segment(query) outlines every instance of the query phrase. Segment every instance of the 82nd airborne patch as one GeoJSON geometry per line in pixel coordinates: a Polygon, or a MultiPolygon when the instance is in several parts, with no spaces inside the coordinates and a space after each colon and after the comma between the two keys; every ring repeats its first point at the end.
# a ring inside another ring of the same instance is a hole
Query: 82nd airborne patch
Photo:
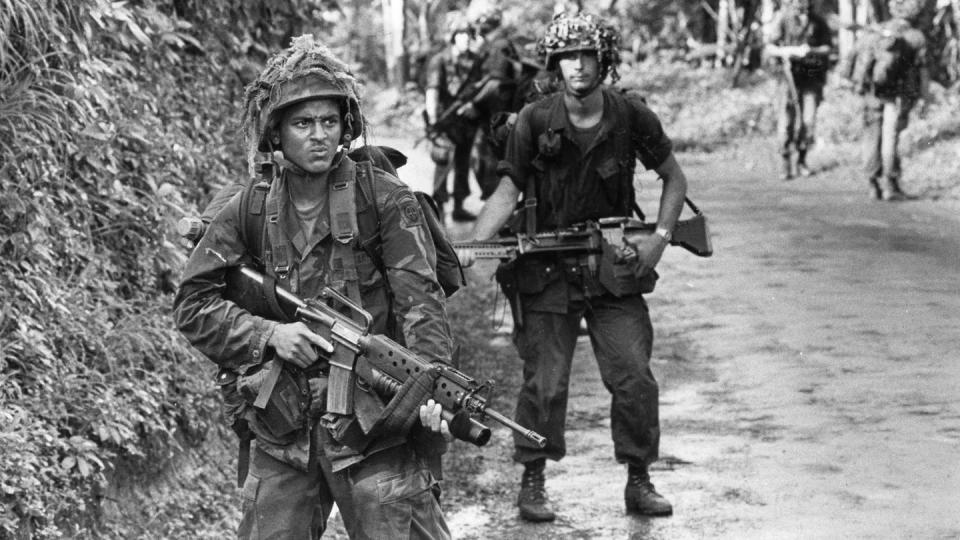
{"type": "Polygon", "coordinates": [[[402,227],[409,228],[422,225],[422,213],[419,203],[414,196],[404,197],[398,201],[402,227]]]}

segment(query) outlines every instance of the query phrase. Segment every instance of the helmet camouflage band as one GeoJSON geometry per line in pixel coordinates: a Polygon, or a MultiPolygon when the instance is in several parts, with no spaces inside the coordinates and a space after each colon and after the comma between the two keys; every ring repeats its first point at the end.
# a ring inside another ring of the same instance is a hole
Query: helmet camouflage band
{"type": "Polygon", "coordinates": [[[364,128],[358,95],[358,83],[346,64],[336,58],[328,47],[318,42],[309,34],[293,38],[291,46],[270,58],[261,74],[245,88],[245,104],[244,131],[246,138],[248,163],[252,169],[257,152],[268,152],[273,150],[270,140],[285,108],[307,100],[330,98],[340,100],[344,127],[341,143],[348,147],[352,140],[361,137],[364,128]]]}
{"type": "Polygon", "coordinates": [[[548,70],[557,70],[557,58],[566,52],[587,51],[595,51],[601,67],[601,81],[609,74],[615,83],[619,78],[616,67],[620,62],[620,34],[618,30],[595,15],[583,13],[571,16],[563,12],[554,17],[543,36],[537,43],[537,50],[548,70]]]}

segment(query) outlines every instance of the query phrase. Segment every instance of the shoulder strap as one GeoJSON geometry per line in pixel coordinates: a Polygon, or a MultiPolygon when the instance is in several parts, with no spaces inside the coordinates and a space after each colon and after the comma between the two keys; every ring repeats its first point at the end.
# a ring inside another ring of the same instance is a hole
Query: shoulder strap
{"type": "Polygon", "coordinates": [[[265,263],[264,250],[263,251],[265,228],[265,206],[266,198],[271,185],[265,181],[251,182],[247,184],[242,192],[240,204],[241,213],[240,220],[242,240],[247,249],[248,253],[258,267],[262,268],[265,263]]]}

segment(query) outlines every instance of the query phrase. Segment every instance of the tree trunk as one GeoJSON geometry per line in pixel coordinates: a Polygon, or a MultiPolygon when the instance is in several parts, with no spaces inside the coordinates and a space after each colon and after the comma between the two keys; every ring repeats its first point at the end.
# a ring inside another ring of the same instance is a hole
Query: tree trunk
{"type": "Polygon", "coordinates": [[[730,7],[731,0],[719,0],[717,12],[717,33],[716,46],[715,67],[723,67],[725,58],[725,49],[729,39],[730,7]]]}
{"type": "Polygon", "coordinates": [[[388,84],[400,90],[407,81],[406,73],[407,64],[406,53],[404,45],[405,21],[405,0],[381,0],[383,17],[385,55],[388,84]]]}
{"type": "Polygon", "coordinates": [[[855,0],[839,0],[838,10],[839,14],[840,28],[838,34],[838,52],[840,58],[845,58],[852,53],[855,41],[855,35],[852,29],[855,22],[856,4],[855,0]]]}

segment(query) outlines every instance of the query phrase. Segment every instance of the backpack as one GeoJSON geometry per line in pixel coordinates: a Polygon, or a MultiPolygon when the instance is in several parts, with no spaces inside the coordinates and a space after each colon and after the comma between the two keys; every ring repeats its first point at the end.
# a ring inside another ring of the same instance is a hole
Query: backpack
{"type": "Polygon", "coordinates": [[[905,32],[910,28],[909,23],[901,19],[896,19],[871,29],[871,33],[861,44],[856,53],[852,71],[851,78],[861,91],[892,86],[903,77],[909,67],[911,51],[910,45],[905,38],[905,32]]]}

